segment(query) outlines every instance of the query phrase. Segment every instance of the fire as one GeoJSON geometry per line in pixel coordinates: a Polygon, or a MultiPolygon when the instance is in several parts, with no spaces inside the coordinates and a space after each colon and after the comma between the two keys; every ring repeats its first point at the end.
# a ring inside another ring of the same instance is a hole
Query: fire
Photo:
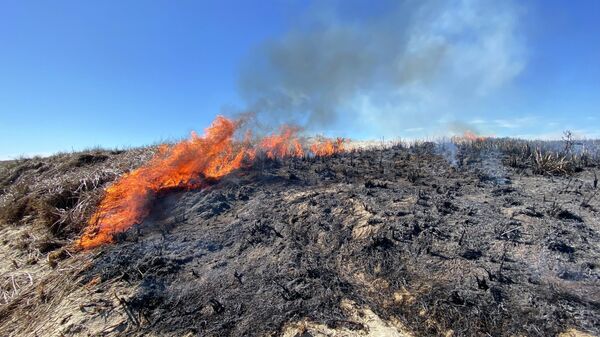
{"type": "Polygon", "coordinates": [[[339,137],[334,140],[328,139],[323,139],[311,145],[310,149],[313,154],[317,156],[330,156],[335,154],[344,152],[345,150],[344,146],[345,140],[339,137]]]}
{"type": "MultiPolygon", "coordinates": [[[[193,132],[191,137],[174,145],[161,145],[156,154],[147,164],[123,176],[106,189],[106,193],[97,210],[92,216],[82,237],[75,244],[84,249],[90,249],[113,241],[115,234],[126,231],[136,224],[140,224],[149,213],[153,202],[159,193],[171,189],[200,189],[207,186],[208,180],[217,180],[239,168],[249,165],[260,153],[271,159],[305,156],[305,151],[298,136],[299,129],[287,126],[282,128],[279,134],[273,134],[265,137],[253,146],[249,140],[252,136],[247,133],[244,141],[236,141],[234,136],[242,123],[218,116],[202,137],[193,132]]],[[[313,144],[310,148],[312,155],[325,156],[343,152],[345,140],[339,138],[335,140],[324,139],[313,144]]]]}
{"type": "Polygon", "coordinates": [[[107,188],[105,197],[100,204],[96,212],[89,221],[87,229],[78,243],[83,248],[92,248],[111,241],[115,233],[124,232],[135,224],[140,223],[149,213],[151,204],[159,191],[171,188],[200,188],[204,186],[206,178],[217,179],[241,167],[245,159],[254,159],[254,150],[246,145],[235,143],[233,139],[234,133],[238,127],[237,123],[223,117],[219,116],[205,132],[204,136],[199,136],[193,132],[189,139],[171,146],[161,146],[155,156],[145,165],[120,178],[117,182],[107,188]]]}
{"type": "Polygon", "coordinates": [[[468,130],[464,132],[462,136],[460,136],[454,137],[455,140],[459,142],[463,141],[474,142],[483,141],[492,137],[493,136],[483,136],[479,135],[472,131],[468,130]]]}
{"type": "Polygon", "coordinates": [[[260,146],[265,152],[266,156],[271,159],[287,157],[300,157],[304,156],[304,151],[297,137],[298,129],[294,127],[284,126],[279,134],[270,135],[262,139],[260,146]]]}

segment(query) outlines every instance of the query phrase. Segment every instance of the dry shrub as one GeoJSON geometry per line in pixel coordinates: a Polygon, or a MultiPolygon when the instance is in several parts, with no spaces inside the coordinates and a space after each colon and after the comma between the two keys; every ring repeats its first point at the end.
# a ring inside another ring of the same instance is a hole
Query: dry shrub
{"type": "Polygon", "coordinates": [[[560,141],[546,141],[505,138],[488,138],[480,141],[456,143],[460,150],[458,155],[481,159],[484,153],[494,153],[499,155],[506,166],[522,170],[527,169],[533,174],[550,175],[569,175],[590,167],[596,167],[600,165],[600,140],[591,140],[575,142],[571,139],[560,141]]]}
{"type": "Polygon", "coordinates": [[[535,150],[532,159],[532,164],[533,172],[537,174],[550,175],[564,175],[569,174],[573,172],[573,166],[572,162],[565,157],[557,153],[545,153],[539,148],[535,150]]]}

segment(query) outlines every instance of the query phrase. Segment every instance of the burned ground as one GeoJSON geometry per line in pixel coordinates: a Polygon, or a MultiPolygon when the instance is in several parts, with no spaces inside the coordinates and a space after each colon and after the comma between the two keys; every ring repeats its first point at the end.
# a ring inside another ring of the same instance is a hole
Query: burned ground
{"type": "MultiPolygon", "coordinates": [[[[600,222],[596,175],[597,161],[587,158],[575,162],[561,161],[531,148],[488,145],[453,146],[449,160],[448,151],[427,143],[410,147],[396,146],[357,150],[327,158],[298,158],[281,161],[260,160],[201,191],[172,191],[159,197],[150,216],[141,224],[117,238],[117,243],[89,252],[72,252],[59,243],[46,249],[19,247],[6,238],[1,251],[11,251],[11,258],[3,261],[4,292],[12,294],[0,309],[0,335],[149,335],[258,336],[283,334],[289,325],[304,321],[346,331],[367,331],[366,323],[348,314],[344,302],[368,309],[391,326],[402,328],[417,336],[553,336],[572,328],[598,335],[600,323],[600,222]],[[22,261],[33,252],[37,253],[36,270],[22,261]],[[45,262],[53,253],[62,255],[51,266],[45,262]]],[[[103,169],[114,155],[105,159],[83,160],[80,167],[103,169]]],[[[25,231],[28,219],[16,217],[18,224],[6,224],[3,231],[25,231]]],[[[310,329],[298,330],[297,335],[310,336],[310,329]]],[[[75,237],[62,233],[61,243],[75,237]]],[[[18,176],[8,186],[19,184],[18,176]]]]}

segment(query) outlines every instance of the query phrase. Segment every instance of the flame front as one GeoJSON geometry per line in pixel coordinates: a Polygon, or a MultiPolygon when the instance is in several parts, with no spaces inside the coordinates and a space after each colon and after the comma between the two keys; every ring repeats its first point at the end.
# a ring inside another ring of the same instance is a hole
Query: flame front
{"type": "Polygon", "coordinates": [[[342,138],[337,138],[334,140],[328,139],[324,139],[319,141],[312,144],[310,148],[312,153],[318,156],[330,156],[335,154],[344,152],[345,150],[344,146],[345,140],[342,138]]]}
{"type": "Polygon", "coordinates": [[[484,141],[490,138],[493,138],[493,136],[485,136],[479,135],[472,131],[468,130],[464,132],[462,136],[456,136],[452,139],[456,142],[479,142],[484,141]]]}
{"type": "Polygon", "coordinates": [[[260,147],[264,150],[267,157],[271,159],[287,157],[300,157],[304,156],[304,151],[297,137],[298,129],[290,126],[284,126],[279,134],[275,134],[265,137],[260,143],[260,147]]]}
{"type": "MultiPolygon", "coordinates": [[[[159,192],[175,188],[194,189],[206,187],[207,179],[219,179],[235,170],[251,163],[255,158],[257,153],[263,153],[269,159],[306,156],[299,138],[297,128],[287,126],[282,128],[279,134],[270,135],[257,142],[258,146],[251,146],[249,133],[244,141],[235,141],[234,136],[240,126],[239,122],[218,116],[202,137],[192,132],[191,137],[174,145],[162,145],[156,154],[147,164],[123,176],[106,189],[106,193],[97,210],[92,216],[82,237],[75,244],[84,249],[90,249],[113,241],[115,234],[126,231],[134,225],[141,223],[149,213],[153,202],[159,192]]],[[[344,151],[344,140],[339,138],[335,140],[326,139],[313,143],[309,150],[312,154],[318,156],[327,156],[344,151]]]]}

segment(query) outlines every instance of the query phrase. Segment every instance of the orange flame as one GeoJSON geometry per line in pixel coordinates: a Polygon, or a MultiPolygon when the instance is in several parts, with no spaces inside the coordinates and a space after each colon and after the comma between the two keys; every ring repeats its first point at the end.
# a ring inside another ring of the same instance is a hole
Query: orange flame
{"type": "Polygon", "coordinates": [[[191,138],[171,146],[161,146],[155,156],[145,165],[123,176],[115,183],[106,189],[106,195],[100,204],[98,209],[89,221],[89,225],[78,243],[81,247],[86,249],[95,247],[113,240],[113,234],[125,231],[135,224],[140,223],[149,213],[151,203],[159,191],[171,188],[199,188],[203,186],[205,178],[219,178],[242,166],[244,158],[253,158],[254,154],[253,149],[249,148],[243,144],[235,144],[232,137],[238,126],[236,122],[218,116],[211,126],[206,129],[205,135],[201,137],[192,132],[191,138]]]}
{"type": "Polygon", "coordinates": [[[344,152],[345,150],[344,146],[345,140],[339,137],[334,140],[328,139],[323,139],[311,145],[310,149],[313,154],[317,156],[330,156],[335,154],[344,152]]]}
{"type": "Polygon", "coordinates": [[[294,127],[284,126],[282,129],[280,134],[276,134],[265,137],[260,143],[260,147],[264,150],[267,157],[271,159],[287,157],[300,157],[304,156],[304,151],[297,137],[298,129],[294,127]]]}
{"type": "Polygon", "coordinates": [[[458,142],[481,142],[493,137],[494,136],[483,136],[479,135],[472,131],[468,130],[464,132],[462,136],[457,136],[453,137],[454,140],[458,142]]]}
{"type": "MultiPolygon", "coordinates": [[[[191,137],[174,145],[161,145],[156,154],[147,164],[123,176],[106,189],[106,193],[97,210],[88,221],[88,226],[76,245],[84,249],[90,249],[113,241],[115,234],[123,232],[140,223],[149,214],[152,203],[159,192],[175,188],[195,189],[207,186],[207,180],[219,179],[255,159],[257,152],[263,153],[270,159],[305,156],[305,152],[298,137],[298,128],[286,126],[282,128],[280,134],[269,135],[258,142],[258,149],[250,144],[250,134],[246,134],[246,140],[242,142],[234,141],[234,136],[241,123],[219,115],[202,136],[192,133],[191,137]]],[[[339,138],[334,141],[326,139],[312,145],[310,149],[315,156],[326,156],[344,151],[344,140],[339,138]]]]}

